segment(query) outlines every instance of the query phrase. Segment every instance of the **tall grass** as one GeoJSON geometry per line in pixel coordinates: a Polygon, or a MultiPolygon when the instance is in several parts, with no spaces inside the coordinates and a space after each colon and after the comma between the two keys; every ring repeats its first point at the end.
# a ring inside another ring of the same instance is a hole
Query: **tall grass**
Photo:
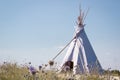
{"type": "Polygon", "coordinates": [[[15,63],[5,63],[1,65],[0,66],[0,80],[26,80],[24,77],[25,74],[28,74],[28,72],[26,68],[24,67],[19,66],[15,63]]]}
{"type": "Polygon", "coordinates": [[[36,71],[38,72],[34,75],[32,75],[29,71],[28,66],[24,65],[26,66],[17,65],[16,63],[3,63],[5,64],[1,64],[0,67],[0,80],[62,80],[64,79],[60,79],[54,71],[49,71],[51,70],[47,71],[42,70],[36,71]]]}
{"type": "Polygon", "coordinates": [[[17,65],[17,63],[2,63],[4,64],[0,64],[0,80],[106,80],[105,76],[95,75],[73,75],[72,72],[61,73],[57,73],[53,70],[46,70],[44,69],[38,70],[36,74],[34,75],[33,75],[30,73],[27,65],[17,65]]]}

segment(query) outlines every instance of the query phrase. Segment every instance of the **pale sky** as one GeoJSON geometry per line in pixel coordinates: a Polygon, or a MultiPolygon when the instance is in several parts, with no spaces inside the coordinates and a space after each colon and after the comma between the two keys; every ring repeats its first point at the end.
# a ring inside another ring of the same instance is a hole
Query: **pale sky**
{"type": "MultiPolygon", "coordinates": [[[[15,61],[21,63],[29,62],[29,61],[33,63],[31,64],[39,65],[45,63],[46,63],[51,59],[71,40],[73,36],[75,23],[79,14],[79,7],[80,1],[82,2],[81,5],[83,10],[87,11],[87,8],[90,8],[88,14],[84,23],[86,24],[85,29],[87,35],[93,47],[97,57],[100,62],[102,66],[102,67],[106,69],[110,67],[113,69],[118,69],[120,70],[120,21],[120,0],[5,0],[0,0],[0,59],[1,63],[4,61],[15,61]]],[[[55,60],[60,63],[62,60],[65,54],[67,49],[55,60]]]]}

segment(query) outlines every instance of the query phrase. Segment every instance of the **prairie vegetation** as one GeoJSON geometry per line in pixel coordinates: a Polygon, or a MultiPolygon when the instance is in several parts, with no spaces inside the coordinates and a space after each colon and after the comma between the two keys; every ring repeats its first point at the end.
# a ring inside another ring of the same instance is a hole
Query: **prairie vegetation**
{"type": "MultiPolygon", "coordinates": [[[[63,73],[59,73],[52,69],[50,70],[45,70],[45,67],[42,67],[41,65],[40,69],[36,70],[36,73],[35,74],[31,74],[31,73],[28,68],[28,65],[19,65],[16,63],[11,63],[5,62],[2,64],[0,64],[0,80],[108,80],[110,77],[110,75],[119,76],[120,76],[120,72],[117,70],[108,71],[106,70],[104,74],[105,75],[97,75],[99,74],[95,75],[85,75],[87,74],[83,75],[74,75],[70,72],[63,73]]],[[[46,64],[45,66],[47,66],[46,64]]]]}

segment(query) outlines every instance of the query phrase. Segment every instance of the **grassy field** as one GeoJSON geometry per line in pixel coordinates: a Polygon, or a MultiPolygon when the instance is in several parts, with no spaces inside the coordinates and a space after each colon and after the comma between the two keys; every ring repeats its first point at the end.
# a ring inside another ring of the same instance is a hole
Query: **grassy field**
{"type": "MultiPolygon", "coordinates": [[[[102,75],[74,75],[69,72],[65,73],[56,73],[56,72],[52,70],[48,70],[46,71],[43,69],[37,71],[36,74],[34,74],[32,75],[29,70],[27,65],[17,65],[17,63],[9,63],[5,62],[2,64],[0,64],[0,80],[106,80],[110,77],[109,76],[108,74],[104,74],[104,76],[102,75]]],[[[118,76],[119,76],[119,74],[115,74],[118,76]]]]}

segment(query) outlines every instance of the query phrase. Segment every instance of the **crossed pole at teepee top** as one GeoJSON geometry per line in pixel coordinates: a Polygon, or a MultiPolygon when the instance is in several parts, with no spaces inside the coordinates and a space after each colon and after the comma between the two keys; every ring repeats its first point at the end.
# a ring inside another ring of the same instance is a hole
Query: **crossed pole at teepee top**
{"type": "MultiPolygon", "coordinates": [[[[89,9],[88,7],[86,14],[84,16],[84,12],[82,12],[81,7],[80,5],[80,14],[79,19],[80,17],[80,22],[76,24],[81,25],[83,25],[85,19],[88,13],[89,9]]],[[[54,57],[53,57],[52,61],[54,61],[58,55],[60,55],[65,48],[76,38],[77,34],[76,35],[64,48],[54,57]]]]}

